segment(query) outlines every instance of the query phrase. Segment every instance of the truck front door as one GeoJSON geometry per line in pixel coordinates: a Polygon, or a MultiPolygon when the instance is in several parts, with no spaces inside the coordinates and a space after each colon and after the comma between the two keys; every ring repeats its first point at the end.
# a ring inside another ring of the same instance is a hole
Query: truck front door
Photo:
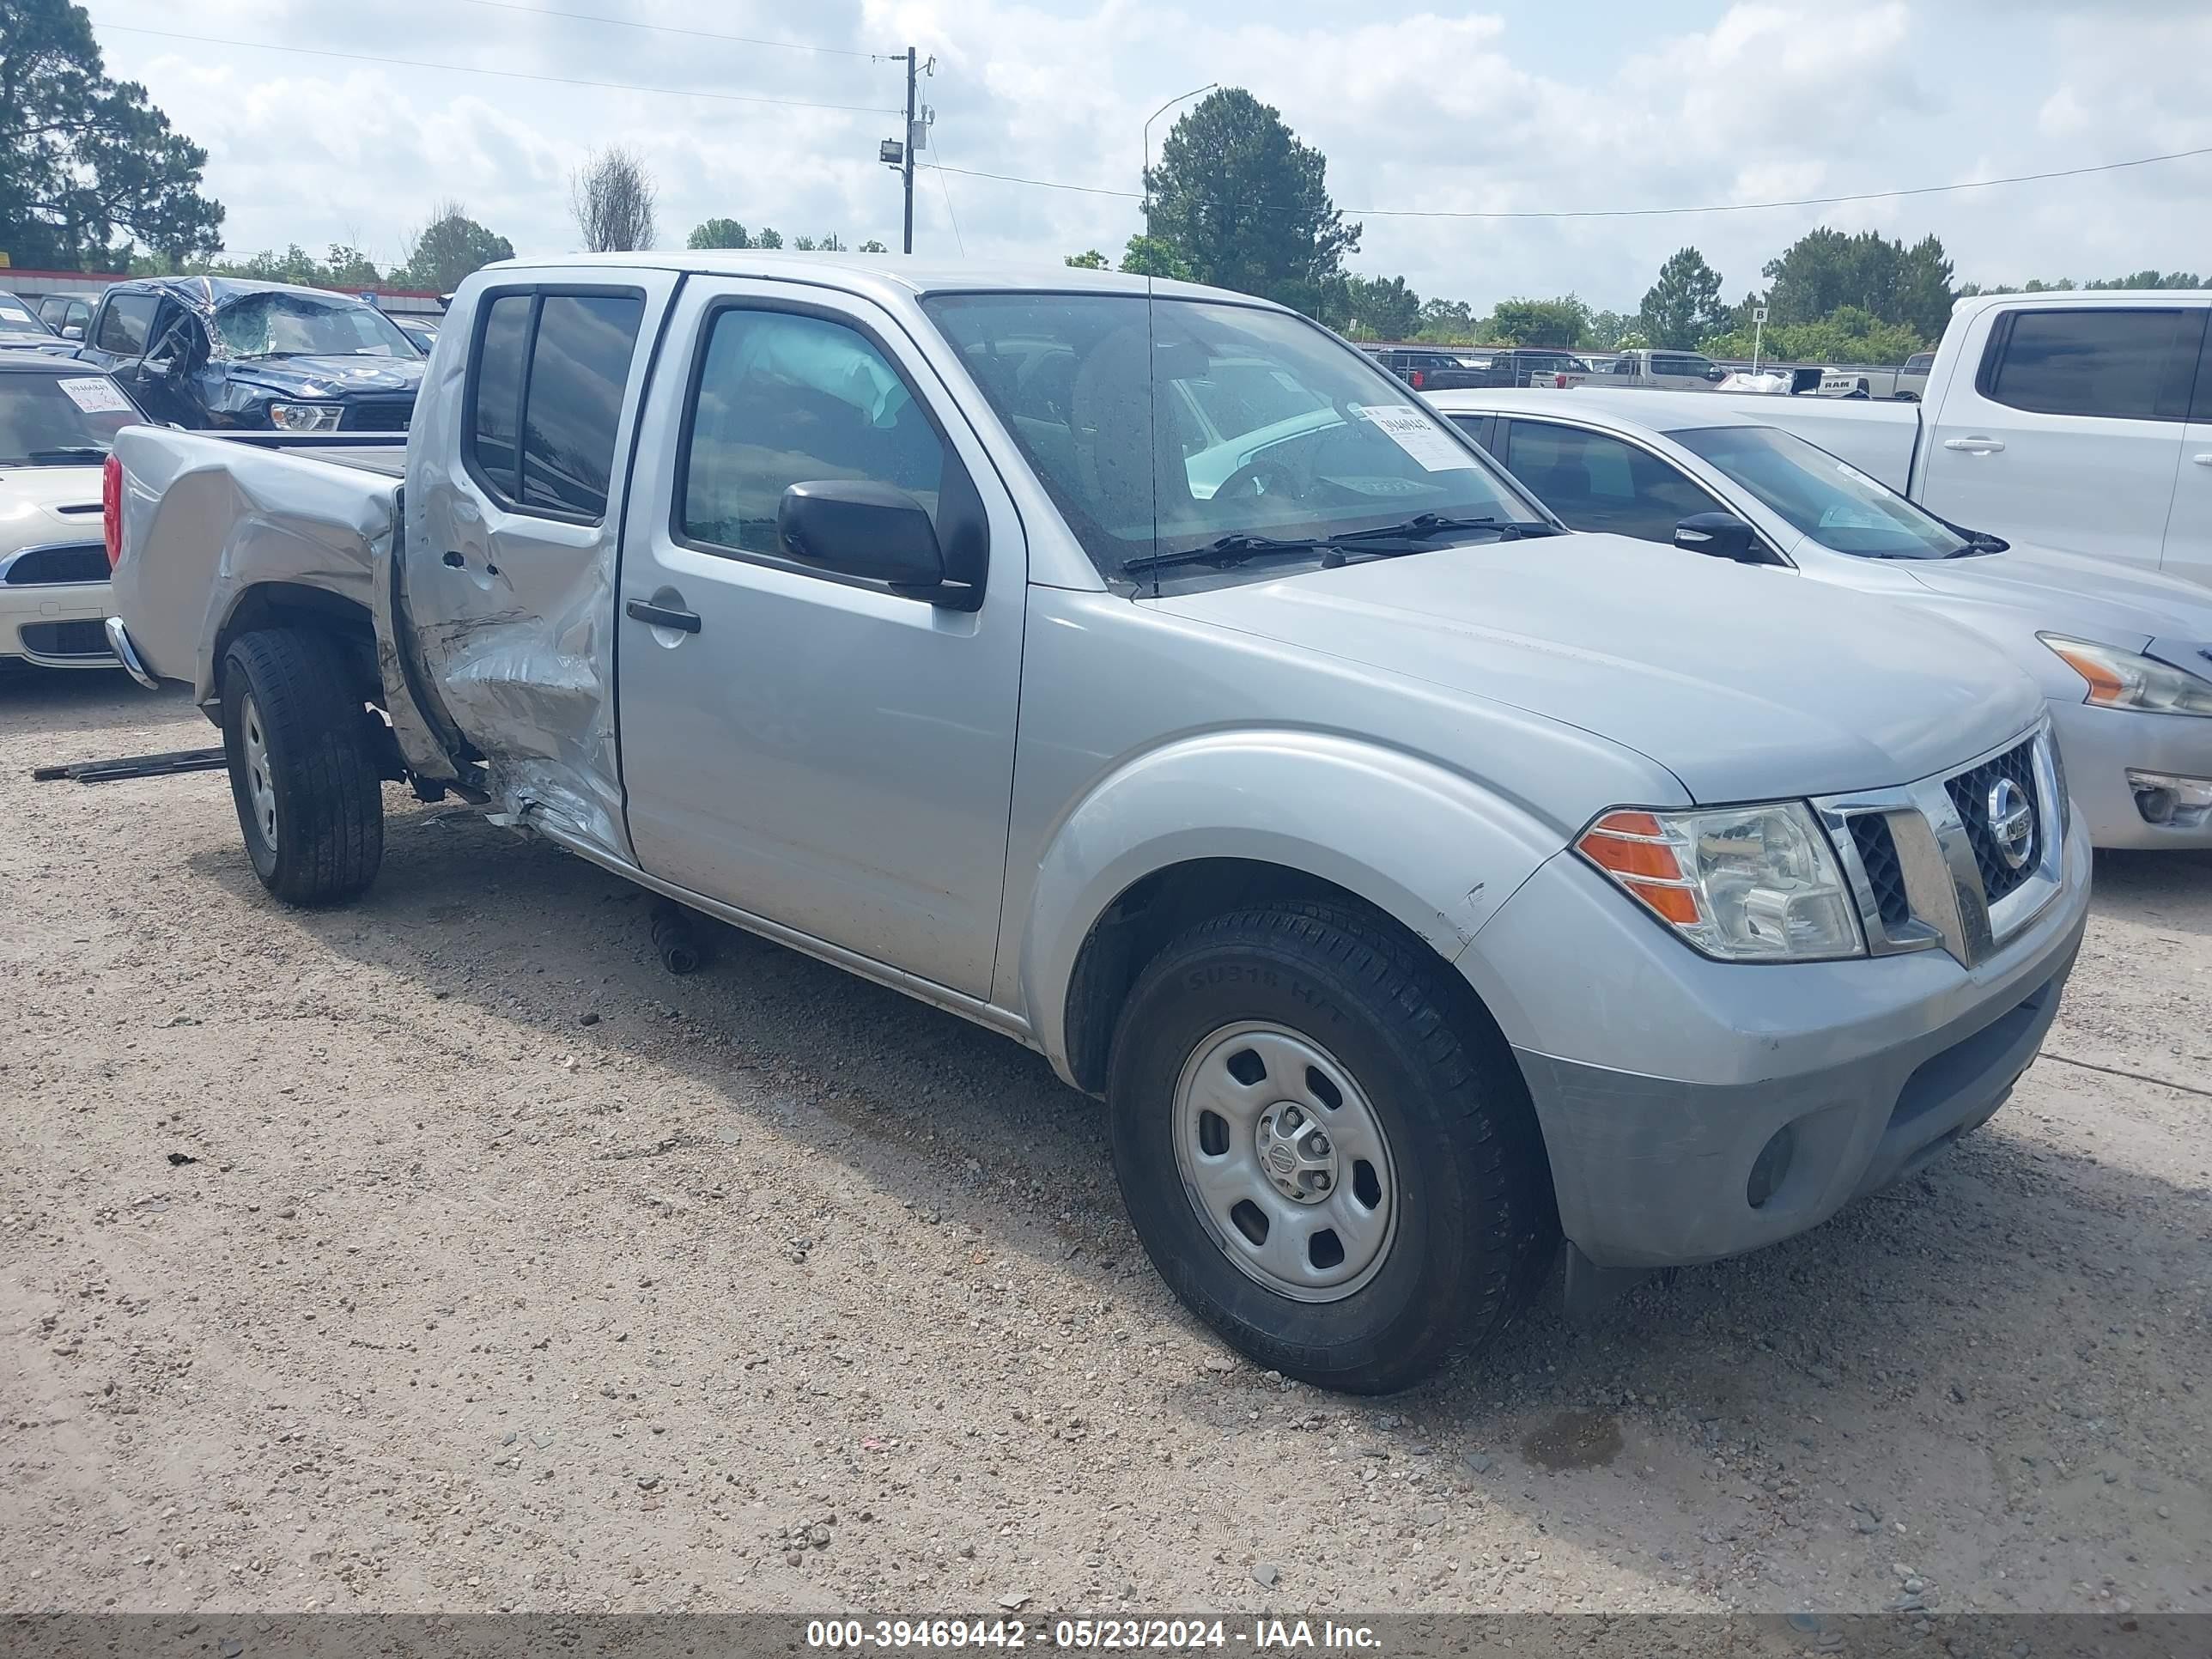
{"type": "Polygon", "coordinates": [[[1960,343],[1969,359],[1959,365],[1927,413],[1913,494],[1929,510],[1951,521],[2022,540],[2156,569],[2160,562],[2183,448],[2183,427],[2207,314],[2203,305],[2154,301],[1999,310],[1976,322],[1982,337],[1960,343]]]}
{"type": "Polygon", "coordinates": [[[674,392],[654,398],[642,429],[617,585],[620,736],[630,841],[645,871],[752,915],[979,999],[989,990],[1005,867],[1027,573],[1023,528],[988,456],[921,346],[888,311],[814,286],[691,277],[671,319],[655,382],[674,392]],[[928,512],[940,542],[982,592],[975,609],[946,606],[796,558],[778,532],[779,504],[789,485],[818,480],[865,481],[904,491],[928,512]]]}

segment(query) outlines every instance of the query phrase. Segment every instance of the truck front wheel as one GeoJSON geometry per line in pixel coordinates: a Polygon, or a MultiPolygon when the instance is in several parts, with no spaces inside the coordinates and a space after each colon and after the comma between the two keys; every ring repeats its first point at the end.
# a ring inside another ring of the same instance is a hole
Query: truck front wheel
{"type": "Polygon", "coordinates": [[[330,643],[301,629],[270,629],[244,634],[228,647],[222,680],[222,723],[232,791],[249,858],[260,881],[276,897],[303,907],[333,903],[356,896],[371,884],[380,860],[383,842],[381,783],[365,700],[348,690],[337,653],[330,643]]]}
{"type": "Polygon", "coordinates": [[[1300,902],[1210,919],[1176,939],[1141,973],[1119,1020],[1108,1084],[1115,1164],[1131,1218],[1156,1267],[1190,1310],[1255,1362],[1316,1385],[1359,1393],[1386,1393],[1418,1381],[1460,1342],[1480,1343],[1514,1310],[1553,1228],[1547,1171],[1525,1087],[1504,1043],[1412,945],[1346,908],[1300,902]]]}

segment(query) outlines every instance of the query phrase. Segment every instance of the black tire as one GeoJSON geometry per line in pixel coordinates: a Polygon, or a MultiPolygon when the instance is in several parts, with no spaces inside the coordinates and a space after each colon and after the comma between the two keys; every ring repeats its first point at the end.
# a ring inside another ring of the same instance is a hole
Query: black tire
{"type": "Polygon", "coordinates": [[[1472,998],[1408,944],[1350,908],[1297,902],[1209,919],[1171,942],[1140,974],[1118,1021],[1108,1089],[1115,1170],[1133,1221],[1157,1269],[1191,1310],[1255,1363],[1322,1387],[1366,1395],[1399,1390],[1427,1375],[1457,1343],[1481,1344],[1524,1300],[1557,1226],[1548,1173],[1527,1090],[1510,1053],[1472,998]],[[1185,1066],[1224,1030],[1246,1021],[1280,1026],[1320,1047],[1351,1075],[1385,1135],[1395,1174],[1395,1232],[1369,1279],[1334,1302],[1298,1301],[1246,1273],[1208,1229],[1176,1161],[1175,1095],[1185,1066]]]}
{"type": "Polygon", "coordinates": [[[288,629],[246,633],[228,645],[222,681],[222,726],[234,799],[252,866],[268,891],[289,903],[312,907],[339,902],[360,895],[374,879],[384,848],[382,789],[369,713],[358,692],[349,690],[334,644],[312,633],[288,629]],[[265,831],[248,769],[247,698],[257,714],[276,816],[274,839],[265,831]]]}

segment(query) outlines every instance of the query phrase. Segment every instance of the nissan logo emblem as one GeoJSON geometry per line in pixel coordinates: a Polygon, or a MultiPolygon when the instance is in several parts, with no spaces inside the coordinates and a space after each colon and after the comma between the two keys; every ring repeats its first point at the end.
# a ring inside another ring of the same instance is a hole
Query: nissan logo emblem
{"type": "Polygon", "coordinates": [[[2034,850],[2035,830],[2033,808],[2025,792],[2011,778],[2001,778],[1990,787],[1986,804],[1989,826],[1999,852],[2008,869],[2018,871],[2027,864],[2034,850]]]}

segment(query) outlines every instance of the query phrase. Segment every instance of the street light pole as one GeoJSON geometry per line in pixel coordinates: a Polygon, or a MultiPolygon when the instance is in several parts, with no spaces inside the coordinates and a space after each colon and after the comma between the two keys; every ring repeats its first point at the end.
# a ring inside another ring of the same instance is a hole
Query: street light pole
{"type": "Polygon", "coordinates": [[[906,88],[905,126],[903,132],[902,175],[904,197],[903,252],[909,257],[913,252],[914,208],[914,134],[916,109],[916,49],[910,46],[906,55],[906,88]]]}
{"type": "Polygon", "coordinates": [[[1150,168],[1149,129],[1152,123],[1169,110],[1182,103],[1216,88],[1219,83],[1212,82],[1169,100],[1147,117],[1143,127],[1144,173],[1148,176],[1150,168]]]}

